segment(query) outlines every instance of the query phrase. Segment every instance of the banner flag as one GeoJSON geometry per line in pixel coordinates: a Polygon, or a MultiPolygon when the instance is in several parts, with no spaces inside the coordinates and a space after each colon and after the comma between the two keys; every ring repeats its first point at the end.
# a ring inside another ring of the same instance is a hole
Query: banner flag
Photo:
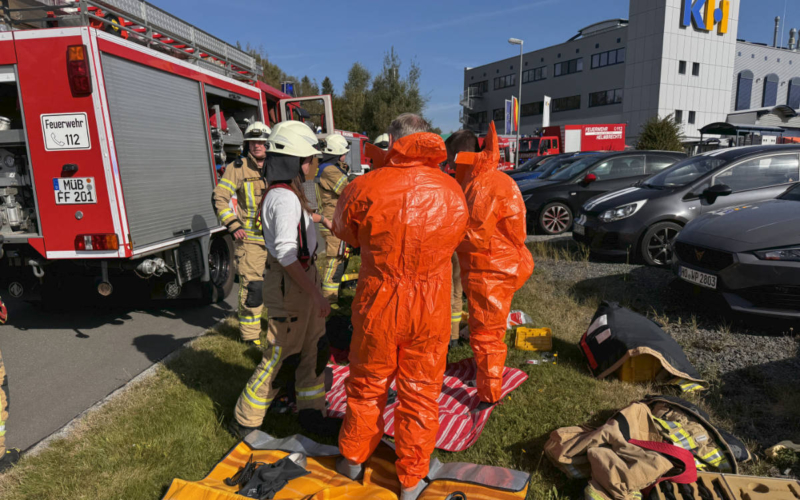
{"type": "Polygon", "coordinates": [[[513,119],[513,132],[517,132],[519,129],[519,122],[520,118],[519,111],[519,102],[516,97],[512,97],[513,119]]]}
{"type": "Polygon", "coordinates": [[[512,101],[508,100],[505,100],[505,130],[503,134],[508,135],[512,133],[512,101]]]}
{"type": "Polygon", "coordinates": [[[543,115],[542,128],[550,126],[550,121],[551,101],[551,97],[547,96],[544,96],[543,109],[543,115]]]}

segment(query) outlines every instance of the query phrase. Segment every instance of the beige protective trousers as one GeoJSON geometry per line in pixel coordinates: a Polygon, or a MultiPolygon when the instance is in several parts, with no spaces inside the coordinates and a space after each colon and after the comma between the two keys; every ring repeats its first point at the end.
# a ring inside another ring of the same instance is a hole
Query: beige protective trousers
{"type": "Polygon", "coordinates": [[[344,259],[338,255],[341,240],[328,231],[320,231],[326,241],[326,259],[322,282],[322,292],[324,297],[332,304],[337,303],[341,276],[345,270],[337,274],[337,271],[344,261],[344,259]]]}
{"type": "Polygon", "coordinates": [[[6,374],[2,358],[2,353],[0,353],[0,457],[4,457],[6,450],[5,443],[6,423],[8,416],[8,387],[6,374]]]}
{"type": "Polygon", "coordinates": [[[461,281],[459,260],[457,254],[454,253],[452,257],[452,285],[451,308],[451,334],[450,339],[455,340],[459,339],[460,327],[463,311],[463,290],[461,281]]]}
{"type": "Polygon", "coordinates": [[[264,244],[245,240],[236,242],[235,258],[239,276],[240,285],[238,305],[238,314],[241,336],[244,341],[259,340],[261,331],[261,317],[263,309],[263,296],[264,272],[268,253],[264,244]]]}
{"type": "MultiPolygon", "coordinates": [[[[267,263],[267,272],[263,290],[264,304],[269,310],[267,345],[262,359],[238,400],[235,411],[236,420],[244,427],[259,427],[262,423],[268,408],[279,392],[290,380],[294,378],[298,410],[313,409],[325,412],[325,401],[324,370],[329,357],[329,347],[325,335],[325,318],[321,317],[311,298],[306,295],[277,261],[270,256],[267,263]]],[[[319,288],[321,282],[316,266],[312,263],[305,273],[319,288]]]]}

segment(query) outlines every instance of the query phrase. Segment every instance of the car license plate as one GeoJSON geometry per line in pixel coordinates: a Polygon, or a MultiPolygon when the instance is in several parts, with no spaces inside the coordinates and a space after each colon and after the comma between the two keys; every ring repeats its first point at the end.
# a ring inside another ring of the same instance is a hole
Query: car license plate
{"type": "Polygon", "coordinates": [[[681,266],[679,275],[684,280],[706,288],[715,289],[717,288],[717,276],[701,272],[687,268],[681,266]]]}
{"type": "Polygon", "coordinates": [[[53,184],[56,204],[97,204],[97,199],[96,188],[94,178],[90,177],[76,178],[53,178],[53,184]]]}
{"type": "Polygon", "coordinates": [[[573,232],[578,235],[582,235],[581,236],[585,235],[585,227],[582,225],[576,222],[573,226],[573,232]]]}

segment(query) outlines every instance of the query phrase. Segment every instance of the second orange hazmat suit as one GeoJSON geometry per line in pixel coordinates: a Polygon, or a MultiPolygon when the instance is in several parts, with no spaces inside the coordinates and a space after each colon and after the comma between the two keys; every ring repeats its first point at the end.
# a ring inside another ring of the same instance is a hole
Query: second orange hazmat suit
{"type": "Polygon", "coordinates": [[[466,238],[457,250],[460,263],[462,284],[468,300],[470,341],[477,367],[477,388],[481,401],[492,403],[499,401],[502,390],[502,377],[507,351],[504,339],[513,294],[525,283],[532,273],[534,265],[532,255],[525,245],[526,233],[526,209],[520,192],[514,180],[497,169],[500,156],[495,126],[491,122],[482,153],[459,153],[455,160],[457,167],[456,178],[463,187],[469,212],[466,238]]]}
{"type": "Polygon", "coordinates": [[[447,158],[444,143],[437,134],[417,133],[398,139],[386,155],[384,165],[357,179],[345,188],[337,205],[333,225],[334,233],[353,247],[361,247],[361,267],[352,312],[353,335],[350,357],[350,375],[345,382],[348,403],[339,441],[341,454],[353,463],[361,464],[370,457],[384,434],[383,414],[390,384],[396,374],[399,403],[395,415],[397,470],[400,481],[405,488],[412,488],[427,474],[438,428],[438,398],[441,391],[450,333],[451,256],[464,236],[467,214],[464,196],[458,184],[437,166],[447,158]]]}

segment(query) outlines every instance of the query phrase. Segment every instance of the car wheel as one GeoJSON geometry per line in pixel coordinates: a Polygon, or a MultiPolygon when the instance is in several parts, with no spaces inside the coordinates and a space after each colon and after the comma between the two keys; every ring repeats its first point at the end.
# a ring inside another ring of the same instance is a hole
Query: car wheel
{"type": "Polygon", "coordinates": [[[542,210],[539,216],[539,227],[543,230],[545,234],[551,235],[555,235],[563,233],[572,227],[573,217],[572,212],[568,206],[562,203],[557,202],[546,205],[542,210]]]}
{"type": "Polygon", "coordinates": [[[646,232],[642,240],[641,249],[642,257],[646,264],[652,266],[667,266],[673,263],[674,258],[674,254],[672,246],[676,237],[682,229],[681,225],[671,222],[661,222],[650,227],[646,232]]]}

